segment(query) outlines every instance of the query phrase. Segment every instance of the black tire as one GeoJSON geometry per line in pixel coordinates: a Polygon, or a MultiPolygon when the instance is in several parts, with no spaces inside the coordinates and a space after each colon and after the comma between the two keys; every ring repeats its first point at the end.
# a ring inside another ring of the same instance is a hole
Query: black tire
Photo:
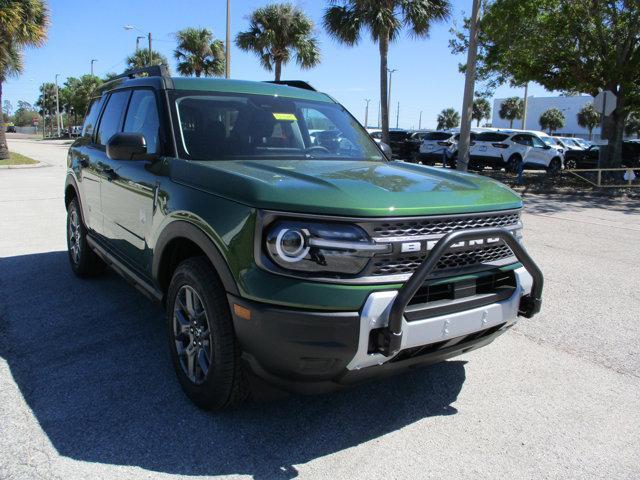
{"type": "Polygon", "coordinates": [[[217,274],[205,257],[194,257],[186,260],[179,265],[174,273],[168,290],[166,304],[166,325],[172,361],[179,381],[186,395],[199,407],[208,410],[221,410],[241,403],[247,399],[249,391],[241,360],[241,349],[234,332],[230,309],[224,288],[217,274]],[[188,318],[189,313],[180,295],[189,293],[192,297],[191,308],[196,314],[188,318]],[[190,376],[189,357],[193,349],[193,376],[190,376]],[[191,333],[184,333],[180,325],[190,325],[191,333]],[[207,367],[206,372],[200,365],[201,354],[207,367]],[[183,315],[182,320],[186,320],[186,324],[178,319],[176,309],[183,315]],[[197,313],[196,300],[200,304],[200,313],[197,313]]]}
{"type": "Polygon", "coordinates": [[[81,278],[87,278],[96,276],[103,272],[105,265],[93,250],[89,246],[87,242],[87,232],[77,198],[73,198],[67,208],[67,238],[68,256],[71,267],[74,273],[81,278]]]}
{"type": "Polygon", "coordinates": [[[552,176],[554,176],[558,174],[562,169],[562,163],[560,159],[556,157],[552,159],[548,167],[547,168],[547,173],[552,176]]]}
{"type": "Polygon", "coordinates": [[[522,157],[518,154],[514,154],[508,159],[506,167],[507,172],[514,173],[518,173],[520,168],[520,165],[522,161],[522,157]]]}

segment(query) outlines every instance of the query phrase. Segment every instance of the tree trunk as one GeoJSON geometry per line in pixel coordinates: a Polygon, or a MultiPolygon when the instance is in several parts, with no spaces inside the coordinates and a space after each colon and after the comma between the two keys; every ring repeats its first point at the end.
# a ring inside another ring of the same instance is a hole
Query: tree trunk
{"type": "Polygon", "coordinates": [[[379,41],[380,61],[380,88],[381,110],[381,118],[382,142],[389,144],[389,115],[388,92],[388,35],[382,34],[379,41]]]}
{"type": "Polygon", "coordinates": [[[589,131],[589,140],[591,143],[593,136],[592,131],[593,133],[593,128],[590,128],[589,131]]]}
{"type": "Polygon", "coordinates": [[[276,59],[275,62],[275,81],[280,81],[281,79],[282,65],[282,61],[278,59],[276,59]]]}
{"type": "Polygon", "coordinates": [[[514,119],[510,119],[510,129],[514,128],[513,127],[514,119]]]}
{"type": "MultiPolygon", "coordinates": [[[[0,126],[0,160],[9,159],[9,152],[7,143],[6,138],[6,128],[0,126]]],[[[2,105],[2,85],[3,81],[0,78],[0,105],[2,105]]]]}

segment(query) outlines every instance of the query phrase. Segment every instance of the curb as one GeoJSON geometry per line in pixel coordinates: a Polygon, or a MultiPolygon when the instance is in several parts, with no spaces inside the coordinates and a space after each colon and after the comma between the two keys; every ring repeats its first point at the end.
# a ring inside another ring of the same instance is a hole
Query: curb
{"type": "Polygon", "coordinates": [[[0,170],[13,169],[23,169],[44,168],[52,165],[50,165],[44,162],[37,162],[36,164],[16,165],[4,165],[0,166],[0,170]]]}

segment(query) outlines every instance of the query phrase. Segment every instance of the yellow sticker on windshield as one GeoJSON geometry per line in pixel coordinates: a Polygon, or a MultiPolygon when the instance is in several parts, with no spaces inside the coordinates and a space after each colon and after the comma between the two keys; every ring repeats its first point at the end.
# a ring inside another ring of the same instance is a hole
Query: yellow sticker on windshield
{"type": "Polygon", "coordinates": [[[295,114],[289,113],[275,113],[274,111],[273,115],[276,120],[285,121],[297,121],[297,116],[296,118],[295,114]]]}

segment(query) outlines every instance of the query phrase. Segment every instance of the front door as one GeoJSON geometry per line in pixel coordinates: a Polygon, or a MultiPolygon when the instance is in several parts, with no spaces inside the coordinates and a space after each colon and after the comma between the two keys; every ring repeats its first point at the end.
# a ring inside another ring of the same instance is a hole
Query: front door
{"type": "MultiPolygon", "coordinates": [[[[142,274],[150,274],[152,256],[147,244],[152,226],[155,202],[160,176],[156,174],[157,165],[148,160],[120,160],[106,159],[113,176],[103,182],[101,192],[101,201],[103,208],[106,235],[111,246],[142,274]]],[[[159,137],[160,126],[156,96],[153,90],[147,89],[133,90],[126,114],[122,131],[126,133],[139,133],[144,136],[147,148],[147,154],[152,157],[160,154],[159,137]]]]}

